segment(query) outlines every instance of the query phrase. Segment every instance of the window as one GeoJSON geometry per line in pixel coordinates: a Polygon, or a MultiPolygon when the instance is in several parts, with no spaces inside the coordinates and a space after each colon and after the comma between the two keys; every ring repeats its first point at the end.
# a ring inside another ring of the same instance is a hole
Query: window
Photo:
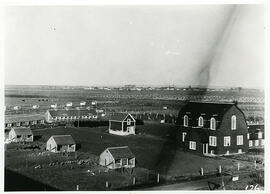
{"type": "Polygon", "coordinates": [[[21,135],[17,135],[17,138],[21,138],[21,135]]]}
{"type": "Polygon", "coordinates": [[[11,127],[12,125],[13,124],[9,123],[8,122],[7,127],[11,127]]]}
{"type": "Polygon", "coordinates": [[[209,145],[212,146],[216,146],[217,142],[217,140],[215,136],[209,136],[209,145]]]}
{"type": "Polygon", "coordinates": [[[20,126],[20,122],[18,122],[17,121],[16,126],[20,126]]]}
{"type": "Polygon", "coordinates": [[[262,139],[261,142],[261,146],[264,146],[264,139],[262,139]]]}
{"type": "Polygon", "coordinates": [[[216,130],[216,122],[215,118],[211,118],[210,121],[210,129],[212,130],[216,130]]]}
{"type": "Polygon", "coordinates": [[[253,144],[252,140],[249,140],[249,147],[252,147],[253,145],[253,144]]]}
{"type": "Polygon", "coordinates": [[[236,129],[236,117],[234,114],[231,118],[231,129],[234,130],[236,129]]]}
{"type": "Polygon", "coordinates": [[[127,119],[127,125],[130,125],[131,123],[131,119],[127,119]]]}
{"type": "Polygon", "coordinates": [[[190,141],[189,144],[189,149],[194,150],[196,150],[196,142],[192,141],[190,141]]]}
{"type": "Polygon", "coordinates": [[[185,138],[187,134],[188,133],[184,132],[182,134],[182,142],[186,141],[185,140],[185,138]]]}
{"type": "Polygon", "coordinates": [[[184,117],[184,126],[187,127],[188,125],[188,116],[186,114],[184,117]]]}
{"type": "Polygon", "coordinates": [[[201,115],[198,120],[198,126],[203,127],[203,121],[204,123],[203,118],[201,115]]]}
{"type": "Polygon", "coordinates": [[[243,145],[243,135],[238,135],[237,138],[237,145],[243,145]]]}
{"type": "Polygon", "coordinates": [[[258,138],[261,139],[262,137],[262,132],[258,132],[258,138]]]}
{"type": "Polygon", "coordinates": [[[247,133],[247,139],[250,139],[250,135],[251,134],[247,133]]]}
{"type": "Polygon", "coordinates": [[[225,147],[230,146],[230,136],[225,136],[224,139],[224,145],[225,147]]]}
{"type": "Polygon", "coordinates": [[[259,146],[259,140],[255,140],[255,146],[259,146]]]}

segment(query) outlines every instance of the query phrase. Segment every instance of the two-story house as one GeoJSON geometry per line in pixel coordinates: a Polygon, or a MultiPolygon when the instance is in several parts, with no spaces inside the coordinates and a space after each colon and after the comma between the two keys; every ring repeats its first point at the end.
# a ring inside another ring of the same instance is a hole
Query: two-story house
{"type": "Polygon", "coordinates": [[[180,144],[185,150],[205,155],[226,155],[238,153],[243,153],[248,151],[248,142],[247,135],[248,131],[246,122],[244,114],[235,103],[223,103],[201,102],[195,102],[191,101],[186,103],[180,111],[178,117],[177,124],[180,125],[180,144]]]}

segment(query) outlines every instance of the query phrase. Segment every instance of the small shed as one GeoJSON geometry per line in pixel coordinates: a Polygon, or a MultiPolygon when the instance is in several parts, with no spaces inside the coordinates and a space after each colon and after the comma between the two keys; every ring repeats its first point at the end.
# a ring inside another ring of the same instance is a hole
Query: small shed
{"type": "Polygon", "coordinates": [[[9,141],[14,142],[33,142],[33,134],[30,128],[26,127],[12,127],[10,131],[8,137],[9,141]]]}
{"type": "Polygon", "coordinates": [[[62,152],[75,152],[76,150],[76,144],[72,136],[70,135],[52,135],[48,140],[46,144],[46,150],[49,150],[51,152],[57,152],[55,153],[62,152]]]}
{"type": "Polygon", "coordinates": [[[103,166],[107,167],[111,169],[126,168],[134,168],[135,166],[135,156],[131,151],[128,146],[123,146],[119,147],[110,147],[104,150],[100,155],[99,164],[103,166]]]}

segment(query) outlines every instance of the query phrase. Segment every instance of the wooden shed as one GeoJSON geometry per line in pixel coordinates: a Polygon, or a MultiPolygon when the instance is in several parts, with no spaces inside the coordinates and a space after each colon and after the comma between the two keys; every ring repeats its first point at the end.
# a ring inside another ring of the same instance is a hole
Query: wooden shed
{"type": "Polygon", "coordinates": [[[110,147],[106,149],[102,152],[100,156],[99,163],[100,165],[105,166],[111,169],[126,168],[131,168],[135,167],[135,156],[131,151],[128,146],[123,146],[121,147],[110,147]]]}
{"type": "Polygon", "coordinates": [[[8,140],[12,142],[33,142],[33,134],[30,128],[24,127],[12,127],[10,131],[8,136],[8,140]]]}
{"type": "Polygon", "coordinates": [[[58,153],[59,152],[75,152],[76,150],[76,144],[74,140],[71,135],[52,135],[48,140],[46,144],[46,150],[50,150],[49,151],[58,153]]]}
{"type": "Polygon", "coordinates": [[[135,135],[136,121],[134,117],[131,114],[127,113],[114,113],[109,120],[109,133],[117,135],[123,135],[121,136],[127,135],[131,135],[131,134],[135,135]]]}

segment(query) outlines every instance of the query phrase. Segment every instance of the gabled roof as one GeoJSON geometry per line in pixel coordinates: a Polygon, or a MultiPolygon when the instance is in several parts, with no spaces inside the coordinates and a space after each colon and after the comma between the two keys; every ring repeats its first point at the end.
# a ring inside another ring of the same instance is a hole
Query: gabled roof
{"type": "Polygon", "coordinates": [[[110,116],[110,120],[122,121],[129,115],[135,120],[133,116],[131,114],[127,113],[114,113],[110,116]]]}
{"type": "Polygon", "coordinates": [[[54,135],[50,138],[53,138],[57,145],[66,145],[75,144],[75,142],[71,135],[54,135]]]}
{"type": "Polygon", "coordinates": [[[64,109],[52,109],[48,110],[51,116],[53,117],[57,117],[74,116],[86,116],[97,115],[96,111],[92,109],[90,110],[85,109],[81,110],[71,109],[68,110],[64,109]]]}
{"type": "Polygon", "coordinates": [[[5,115],[5,123],[9,123],[24,122],[30,121],[45,120],[45,116],[40,114],[30,114],[32,115],[24,114],[19,114],[15,115],[5,115]]]}
{"type": "Polygon", "coordinates": [[[134,158],[135,156],[131,151],[128,146],[124,146],[120,147],[111,147],[107,148],[113,157],[114,159],[129,158],[134,158]]]}
{"type": "Polygon", "coordinates": [[[30,128],[24,127],[13,127],[11,130],[13,129],[17,136],[18,135],[33,135],[33,134],[30,128]]]}

